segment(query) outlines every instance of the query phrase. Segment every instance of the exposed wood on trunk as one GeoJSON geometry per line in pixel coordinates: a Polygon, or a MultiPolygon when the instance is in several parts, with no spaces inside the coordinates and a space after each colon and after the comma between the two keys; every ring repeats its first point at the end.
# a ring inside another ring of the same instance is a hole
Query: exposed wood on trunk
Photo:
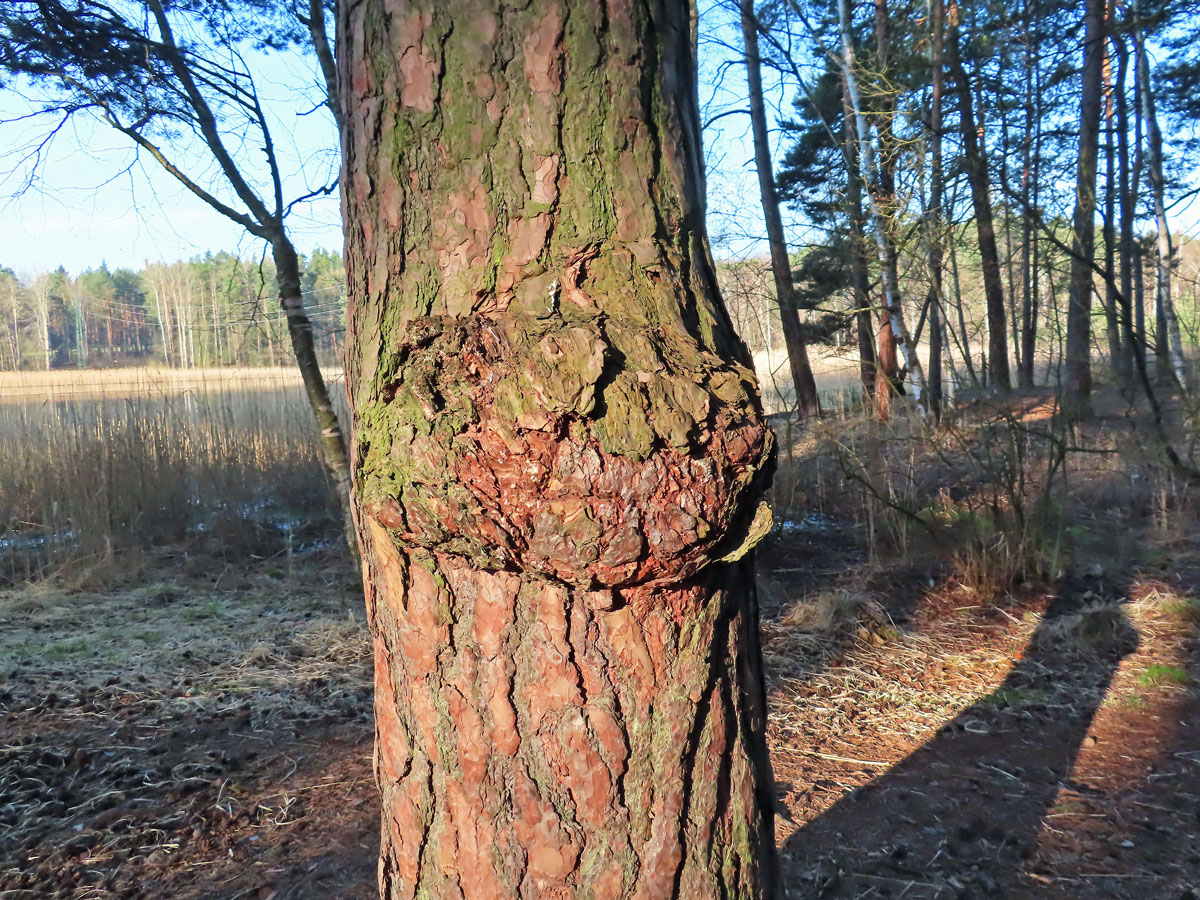
{"type": "Polygon", "coordinates": [[[768,525],[759,501],[772,467],[773,449],[749,359],[721,304],[704,228],[703,173],[689,4],[681,0],[532,2],[519,9],[489,0],[414,0],[398,10],[383,0],[364,0],[340,7],[338,56],[345,114],[343,194],[351,307],[348,376],[355,416],[355,493],[376,659],[377,777],[384,801],[380,884],[384,898],[767,898],[780,896],[754,585],[747,553],[768,525]]]}
{"type": "MultiPolygon", "coordinates": [[[[885,420],[890,416],[891,402],[893,398],[901,395],[903,390],[898,359],[898,347],[895,330],[892,324],[889,300],[892,294],[885,291],[881,303],[875,305],[879,310],[878,326],[874,330],[875,348],[874,353],[877,361],[875,403],[876,411],[880,418],[885,420]]],[[[889,272],[885,262],[881,268],[881,272],[889,272]]],[[[883,280],[890,277],[890,272],[887,276],[881,275],[881,292],[883,280]]]]}

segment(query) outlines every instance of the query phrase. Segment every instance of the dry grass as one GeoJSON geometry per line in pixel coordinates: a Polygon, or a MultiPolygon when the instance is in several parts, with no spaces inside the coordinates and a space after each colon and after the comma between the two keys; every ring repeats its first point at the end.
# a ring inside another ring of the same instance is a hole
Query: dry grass
{"type": "Polygon", "coordinates": [[[1110,687],[1064,679],[1059,687],[1035,699],[1040,709],[1067,714],[1086,705],[1136,703],[1151,681],[1157,690],[1185,690],[1176,676],[1189,665],[1177,641],[1200,621],[1196,599],[1146,587],[1145,566],[1168,573],[1196,553],[1191,491],[1173,479],[1139,431],[1131,434],[1128,418],[1067,434],[1049,418],[976,409],[934,432],[903,416],[885,424],[863,418],[827,421],[793,437],[776,483],[777,508],[785,521],[817,509],[863,546],[863,559],[844,561],[837,573],[789,593],[786,578],[766,571],[760,578],[764,600],[781,613],[764,621],[764,655],[772,674],[771,715],[774,756],[784,768],[803,759],[847,764],[846,790],[905,757],[953,720],[969,726],[972,706],[1018,705],[1031,699],[999,690],[1025,653],[1107,655],[1130,652],[1110,687]],[[1079,608],[1044,622],[1039,611],[1063,577],[1093,579],[1095,584],[1126,585],[1082,598],[1079,608]],[[905,587],[901,573],[909,566],[921,570],[926,586],[902,604],[915,618],[896,627],[889,614],[905,587]]]}
{"type": "MultiPolygon", "coordinates": [[[[0,704],[21,712],[24,737],[0,741],[0,783],[12,786],[0,806],[0,843],[20,847],[36,885],[59,884],[66,869],[144,873],[243,864],[234,826],[271,840],[304,821],[307,799],[350,783],[368,794],[364,745],[353,767],[297,772],[292,745],[308,734],[323,742],[343,729],[368,737],[369,651],[349,573],[333,559],[297,551],[307,522],[325,515],[327,501],[298,391],[248,375],[232,385],[136,389],[135,394],[0,405],[0,491],[24,509],[10,517],[3,560],[26,559],[26,573],[8,571],[12,581],[59,573],[0,593],[0,671],[13,671],[12,684],[0,685],[0,704]],[[103,587],[76,575],[79,561],[108,559],[124,584],[103,587]],[[266,759],[233,763],[233,753],[261,747],[266,759]],[[63,796],[44,794],[46,784],[69,787],[63,796]],[[180,853],[180,834],[202,845],[180,853]],[[12,541],[69,534],[67,541],[12,541]],[[246,551],[268,558],[247,567],[246,551]],[[131,550],[173,542],[173,550],[131,550]],[[77,764],[75,747],[93,754],[77,764]]],[[[1164,575],[1195,547],[1189,491],[1169,480],[1125,431],[1071,436],[1087,450],[1072,453],[1053,493],[1064,564],[1099,580],[1134,574],[1122,589],[1104,590],[1050,622],[1041,613],[1054,591],[1042,584],[1012,588],[1029,571],[1025,555],[993,552],[1010,534],[1012,504],[1036,499],[1046,476],[1046,453],[1023,441],[1021,426],[983,414],[932,435],[900,417],[887,427],[865,420],[834,421],[786,442],[775,501],[795,558],[759,571],[764,606],[763,649],[770,681],[770,739],[775,766],[816,798],[804,810],[810,821],[950,726],[982,735],[995,709],[1038,725],[1034,714],[1054,720],[1099,707],[1099,720],[1194,691],[1190,652],[1200,607],[1173,582],[1135,573],[1159,560],[1164,575]],[[1141,641],[1108,683],[1066,675],[1046,689],[1009,682],[1014,669],[1044,676],[1047,656],[1123,652],[1134,630],[1141,641]],[[850,478],[830,448],[857,453],[876,493],[850,478]],[[912,524],[911,515],[925,516],[946,540],[940,544],[912,524]]],[[[0,868],[0,890],[26,873],[0,868]]],[[[821,378],[841,377],[830,361],[821,378]]]]}
{"type": "MultiPolygon", "coordinates": [[[[20,403],[32,400],[57,400],[102,397],[141,398],[192,392],[210,393],[297,386],[301,383],[299,371],[293,368],[246,368],[232,367],[181,369],[154,367],[122,367],[109,369],[61,369],[46,371],[0,372],[0,403],[20,403]]],[[[340,372],[326,373],[327,377],[336,382],[342,377],[340,372]]]]}
{"type": "Polygon", "coordinates": [[[169,896],[212,896],[182,889],[217,865],[238,871],[247,841],[282,842],[305,817],[317,791],[369,794],[370,652],[357,584],[345,563],[318,552],[299,555],[290,574],[284,565],[267,562],[232,569],[211,558],[159,554],[146,571],[173,576],[105,590],[73,590],[46,583],[0,592],[0,670],[12,673],[0,690],[0,707],[9,711],[9,730],[0,746],[0,894],[20,897],[125,896],[112,883],[123,869],[134,883],[149,876],[181,886],[169,896]],[[343,733],[352,751],[347,760],[326,758],[324,770],[301,766],[304,739],[318,732],[323,738],[343,733]],[[111,873],[81,895],[96,870],[111,873]]]}
{"type": "Polygon", "coordinates": [[[853,754],[853,747],[873,744],[880,735],[887,735],[892,754],[880,763],[893,764],[1003,681],[1013,664],[1013,657],[1034,632],[1036,622],[1024,621],[1000,642],[982,641],[976,607],[964,609],[949,626],[932,635],[917,628],[902,630],[891,627],[880,605],[872,600],[866,616],[841,625],[841,639],[830,633],[819,635],[790,627],[788,617],[765,625],[764,654],[775,675],[770,716],[778,753],[789,754],[789,747],[802,746],[806,752],[853,754]]]}
{"type": "Polygon", "coordinates": [[[287,370],[108,370],[91,372],[11,373],[0,377],[0,495],[0,584],[67,574],[77,578],[82,568],[108,567],[115,556],[182,541],[205,541],[260,555],[288,551],[323,538],[334,526],[333,501],[318,456],[310,415],[297,375],[287,370]]]}
{"type": "MultiPolygon", "coordinates": [[[[826,409],[848,409],[856,405],[862,395],[856,347],[843,350],[825,347],[813,347],[810,357],[820,399],[826,409]]],[[[795,392],[792,382],[786,348],[780,347],[754,353],[754,366],[759,379],[765,410],[772,415],[788,414],[794,410],[795,392]]]]}
{"type": "MultiPolygon", "coordinates": [[[[1115,571],[1149,555],[1170,553],[1154,545],[1195,513],[1192,489],[1169,468],[1142,413],[1124,406],[1083,429],[1069,427],[1058,413],[1049,392],[1017,394],[1012,407],[966,404],[936,428],[927,428],[913,416],[897,415],[885,423],[864,415],[826,418],[813,427],[781,432],[781,461],[771,496],[777,519],[791,522],[813,512],[831,516],[864,537],[869,556],[875,560],[934,558],[979,600],[1002,599],[1021,582],[1057,579],[1074,564],[1115,571]]],[[[1102,391],[1097,402],[1114,408],[1121,398],[1102,391]]]]}

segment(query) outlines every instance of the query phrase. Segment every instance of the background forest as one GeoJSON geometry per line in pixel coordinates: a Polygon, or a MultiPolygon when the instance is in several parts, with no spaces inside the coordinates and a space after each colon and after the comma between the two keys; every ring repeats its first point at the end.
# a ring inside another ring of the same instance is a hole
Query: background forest
{"type": "MultiPolygon", "coordinates": [[[[274,269],[269,261],[245,260],[224,251],[183,262],[150,264],[137,271],[126,268],[91,267],[73,277],[63,268],[20,280],[11,269],[0,270],[0,292],[5,300],[2,320],[5,337],[0,353],[4,370],[132,366],[167,366],[177,368],[294,365],[284,315],[266,287],[274,282],[274,269]]],[[[340,253],[317,250],[302,258],[303,276],[301,286],[315,329],[316,343],[324,363],[338,365],[345,313],[344,276],[340,253]]]]}

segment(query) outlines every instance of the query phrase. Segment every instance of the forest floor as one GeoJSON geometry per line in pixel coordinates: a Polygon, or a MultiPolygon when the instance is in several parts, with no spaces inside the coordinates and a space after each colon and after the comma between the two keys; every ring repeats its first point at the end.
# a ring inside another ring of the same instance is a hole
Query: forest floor
{"type": "MultiPolygon", "coordinates": [[[[790,896],[808,898],[1110,898],[1192,900],[1200,891],[1200,610],[1200,558],[1161,572],[1068,574],[1053,587],[1030,584],[999,603],[982,603],[953,579],[942,582],[917,566],[899,572],[869,565],[840,567],[835,587],[860,613],[836,635],[810,633],[811,612],[764,616],[764,651],[772,680],[771,753],[781,802],[777,830],[790,896]]],[[[823,535],[808,546],[776,546],[768,556],[776,571],[832,569],[839,554],[823,535]]],[[[828,579],[811,593],[830,596],[828,579]]]]}
{"type": "MultiPolygon", "coordinates": [[[[777,827],[789,895],[794,898],[1109,898],[1188,900],[1200,892],[1200,536],[1190,513],[1100,507],[1075,511],[1080,546],[1053,583],[1027,582],[999,596],[984,596],[939,555],[910,545],[901,563],[874,552],[861,526],[832,512],[793,521],[759,553],[764,649],[771,695],[771,749],[780,800],[777,827]]],[[[21,900],[128,898],[194,900],[373,898],[378,815],[371,775],[370,658],[355,580],[342,558],[319,551],[246,562],[196,548],[148,555],[96,583],[56,580],[0,593],[0,897],[21,900]]]]}

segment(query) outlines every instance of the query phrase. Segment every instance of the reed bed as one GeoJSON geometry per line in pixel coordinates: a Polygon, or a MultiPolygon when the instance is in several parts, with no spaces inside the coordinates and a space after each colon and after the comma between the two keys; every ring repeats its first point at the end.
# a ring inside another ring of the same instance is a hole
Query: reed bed
{"type": "Polygon", "coordinates": [[[0,538],[0,582],[30,581],[61,573],[79,573],[94,564],[143,548],[180,543],[218,543],[234,551],[268,555],[324,540],[336,534],[335,502],[319,459],[310,413],[298,377],[287,370],[196,371],[122,370],[8,374],[0,379],[0,538]]]}
{"type": "MultiPolygon", "coordinates": [[[[122,367],[107,369],[62,369],[43,371],[0,372],[0,404],[21,403],[33,400],[108,397],[164,396],[191,392],[237,392],[274,387],[286,388],[300,384],[300,374],[293,368],[258,368],[234,367],[173,369],[157,367],[122,367]]],[[[340,383],[341,371],[327,373],[340,383]]]]}
{"type": "MultiPolygon", "coordinates": [[[[862,391],[857,356],[837,348],[820,347],[811,349],[810,361],[816,381],[818,394],[823,410],[842,413],[860,405],[862,391]]],[[[778,347],[754,352],[753,359],[765,410],[770,416],[790,416],[795,411],[795,393],[786,348],[778,347]]]]}

